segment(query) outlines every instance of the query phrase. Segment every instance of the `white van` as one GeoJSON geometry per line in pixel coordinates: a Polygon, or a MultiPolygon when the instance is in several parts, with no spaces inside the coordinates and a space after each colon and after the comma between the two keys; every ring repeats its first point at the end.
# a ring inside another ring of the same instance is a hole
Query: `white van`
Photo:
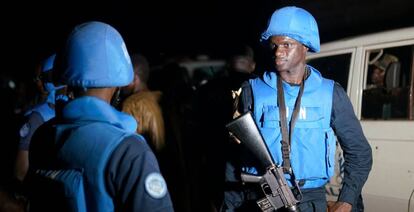
{"type": "MultiPolygon", "coordinates": [[[[373,166],[367,182],[363,189],[363,195],[365,206],[365,211],[371,212],[386,211],[414,211],[414,74],[414,27],[400,29],[372,34],[322,44],[320,53],[308,54],[308,63],[316,68],[327,78],[333,79],[341,84],[347,92],[353,105],[356,115],[360,120],[365,134],[372,148],[373,154],[373,166]]],[[[343,172],[342,166],[343,162],[340,149],[337,153],[338,159],[337,174],[327,186],[328,198],[335,198],[339,193],[343,172]]]]}

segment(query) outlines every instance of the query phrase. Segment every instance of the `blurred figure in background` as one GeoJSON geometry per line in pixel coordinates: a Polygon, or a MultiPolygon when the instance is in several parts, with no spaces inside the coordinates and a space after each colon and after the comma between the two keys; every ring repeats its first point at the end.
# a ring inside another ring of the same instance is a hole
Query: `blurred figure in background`
{"type": "Polygon", "coordinates": [[[370,70],[370,74],[366,89],[365,88],[363,92],[362,111],[362,117],[368,119],[387,119],[391,118],[391,109],[392,103],[398,100],[396,93],[392,94],[391,89],[388,89],[385,83],[386,79],[385,79],[388,68],[393,64],[399,61],[397,57],[393,55],[389,54],[384,54],[383,56],[375,61],[372,61],[372,65],[370,70]]]}
{"type": "Polygon", "coordinates": [[[122,102],[122,111],[132,115],[138,123],[138,127],[137,132],[145,137],[151,147],[156,154],[161,151],[165,146],[165,135],[164,122],[160,105],[159,104],[161,100],[161,91],[150,91],[147,84],[149,78],[150,70],[149,64],[147,60],[143,55],[136,54],[131,56],[131,60],[134,68],[134,78],[132,83],[121,89],[121,97],[125,98],[122,102]]]}
{"type": "MultiPolygon", "coordinates": [[[[52,74],[53,70],[53,66],[56,55],[57,54],[53,54],[46,59],[43,64],[41,68],[41,72],[36,76],[35,81],[40,90],[40,94],[42,101],[36,105],[31,109],[25,113],[26,121],[20,129],[19,133],[20,137],[19,145],[16,158],[15,169],[14,174],[17,180],[23,181],[29,167],[29,158],[28,154],[30,142],[33,134],[39,126],[53,118],[55,115],[55,102],[56,92],[61,89],[65,88],[66,86],[54,84],[52,74]]],[[[61,97],[67,100],[64,96],[61,97]]]]}
{"type": "MultiPolygon", "coordinates": [[[[227,63],[228,71],[230,76],[234,76],[240,74],[244,74],[244,76],[247,76],[247,79],[252,77],[250,75],[255,71],[256,63],[255,64],[254,52],[253,48],[247,45],[242,45],[233,50],[227,63]]],[[[246,77],[243,78],[246,79],[246,77]]]]}
{"type": "Polygon", "coordinates": [[[228,141],[228,132],[225,125],[233,119],[234,108],[233,101],[234,95],[239,95],[241,84],[254,76],[255,67],[254,50],[249,46],[244,44],[240,44],[232,48],[226,60],[224,75],[210,80],[205,84],[198,88],[195,103],[195,110],[194,117],[196,121],[196,134],[192,145],[191,166],[194,182],[194,187],[197,194],[192,196],[199,202],[199,207],[196,211],[215,211],[220,209],[223,197],[223,191],[225,188],[225,167],[227,159],[233,154],[228,145],[234,145],[228,141]]]}
{"type": "Polygon", "coordinates": [[[176,113],[181,99],[176,97],[170,100],[167,95],[174,94],[181,94],[180,86],[176,86],[183,71],[175,66],[167,66],[168,70],[163,70],[161,78],[167,81],[160,86],[165,86],[164,92],[150,90],[147,84],[149,77],[154,77],[151,71],[147,60],[143,55],[135,54],[131,58],[134,69],[134,79],[132,83],[127,86],[122,88],[121,95],[124,99],[121,105],[122,111],[131,115],[137,120],[138,124],[137,132],[145,137],[148,143],[155,153],[160,165],[161,171],[167,182],[171,197],[174,203],[174,208],[178,211],[184,211],[189,210],[188,192],[188,179],[185,181],[185,168],[181,144],[182,126],[178,118],[185,121],[182,115],[176,113]],[[164,118],[165,116],[170,123],[168,140],[166,137],[164,118]],[[161,102],[165,103],[168,101],[164,108],[167,113],[166,115],[161,108],[161,102]],[[165,76],[168,74],[172,76],[165,76]]]}

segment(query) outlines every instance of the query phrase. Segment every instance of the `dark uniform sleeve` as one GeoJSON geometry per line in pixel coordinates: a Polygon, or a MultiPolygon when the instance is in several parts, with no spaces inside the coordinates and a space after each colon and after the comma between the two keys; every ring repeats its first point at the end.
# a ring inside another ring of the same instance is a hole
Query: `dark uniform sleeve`
{"type": "Polygon", "coordinates": [[[19,134],[20,138],[19,145],[19,150],[29,150],[30,142],[33,135],[37,128],[44,123],[44,121],[42,117],[39,113],[34,111],[29,115],[28,115],[26,123],[20,128],[19,134]]]}
{"type": "Polygon", "coordinates": [[[161,175],[156,158],[146,142],[142,139],[136,136],[132,136],[127,138],[115,149],[108,162],[106,173],[106,180],[109,192],[114,197],[115,211],[161,211],[166,212],[173,211],[172,203],[167,188],[165,181],[161,175]]]}
{"type": "Polygon", "coordinates": [[[244,81],[241,86],[242,90],[240,97],[239,104],[239,110],[242,114],[252,110],[253,106],[253,98],[252,89],[250,84],[249,81],[244,81]]]}
{"type": "Polygon", "coordinates": [[[332,116],[331,121],[331,125],[335,132],[342,149],[345,161],[344,168],[344,176],[343,185],[338,200],[339,201],[351,203],[354,207],[368,176],[372,165],[372,153],[370,145],[364,135],[359,121],[355,115],[352,105],[344,89],[336,82],[334,87],[332,116]]]}

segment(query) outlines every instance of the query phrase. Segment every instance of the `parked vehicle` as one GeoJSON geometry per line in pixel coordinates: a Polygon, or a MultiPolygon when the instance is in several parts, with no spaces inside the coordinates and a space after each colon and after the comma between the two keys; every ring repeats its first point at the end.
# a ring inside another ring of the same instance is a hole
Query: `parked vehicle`
{"type": "MultiPolygon", "coordinates": [[[[356,114],[360,120],[365,134],[372,148],[374,161],[371,173],[363,190],[363,195],[365,206],[365,211],[371,212],[386,211],[414,211],[414,74],[414,27],[400,29],[360,36],[322,44],[320,53],[308,54],[308,63],[320,70],[323,75],[340,83],[348,93],[356,114]],[[381,90],[375,84],[374,69],[381,65],[384,69],[381,90]]],[[[335,198],[339,193],[343,172],[343,162],[340,148],[337,150],[337,174],[327,186],[328,198],[335,198]]]]}

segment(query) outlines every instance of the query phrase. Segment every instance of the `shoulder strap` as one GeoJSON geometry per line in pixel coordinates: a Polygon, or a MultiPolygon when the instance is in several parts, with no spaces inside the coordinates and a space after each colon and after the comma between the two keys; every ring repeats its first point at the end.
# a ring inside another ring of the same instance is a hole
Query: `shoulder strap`
{"type": "Polygon", "coordinates": [[[301,98],[303,94],[304,88],[304,78],[301,83],[299,93],[296,99],[290,122],[289,123],[289,130],[287,126],[288,125],[286,107],[283,87],[281,78],[278,75],[277,80],[277,93],[278,91],[277,99],[279,110],[281,124],[282,140],[282,144],[283,166],[284,172],[287,173],[292,174],[291,164],[290,160],[291,136],[293,135],[294,127],[300,107],[301,102],[301,98]]]}
{"type": "Polygon", "coordinates": [[[243,113],[245,113],[252,110],[253,106],[253,102],[252,89],[250,83],[247,81],[246,81],[242,84],[241,89],[242,89],[241,96],[241,104],[239,108],[240,108],[243,113]]]}

